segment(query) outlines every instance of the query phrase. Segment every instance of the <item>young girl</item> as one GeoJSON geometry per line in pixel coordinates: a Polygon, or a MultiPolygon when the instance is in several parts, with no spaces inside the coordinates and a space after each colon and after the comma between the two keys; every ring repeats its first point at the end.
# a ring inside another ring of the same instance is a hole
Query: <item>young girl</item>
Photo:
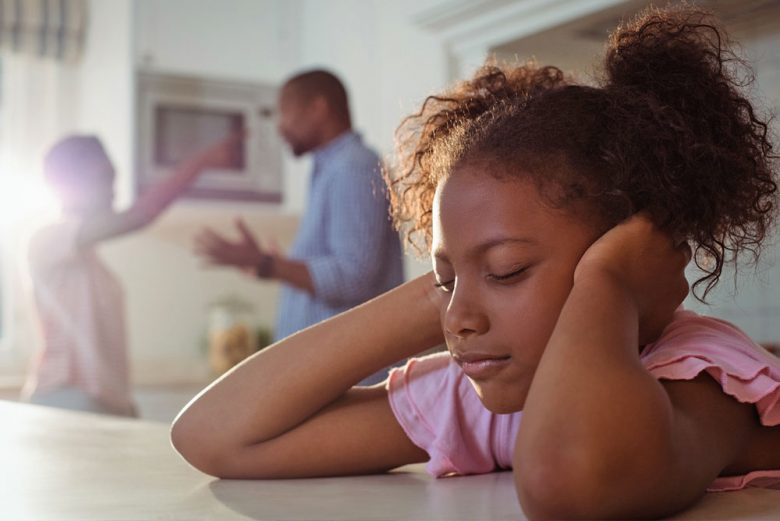
{"type": "Polygon", "coordinates": [[[611,37],[605,63],[605,78],[599,88],[572,83],[553,67],[483,68],[475,78],[427,101],[420,112],[402,123],[400,152],[405,167],[394,179],[396,219],[429,245],[435,271],[322,324],[291,337],[247,360],[194,399],[176,419],[171,433],[174,446],[194,466],[214,476],[234,478],[279,478],[383,472],[403,464],[426,461],[432,475],[481,473],[513,468],[519,500],[528,518],[657,518],[688,507],[706,491],[780,484],[780,363],[730,324],[681,309],[688,287],[683,271],[692,254],[705,276],[694,285],[710,289],[726,261],[745,251],[757,253],[774,215],[776,187],[767,128],[740,90],[739,62],[726,47],[725,35],[704,12],[674,9],[647,12],[611,37]],[[353,387],[364,375],[444,341],[450,352],[412,360],[391,374],[383,387],[353,387]]]}
{"type": "Polygon", "coordinates": [[[236,134],[184,161],[171,176],[140,196],[132,207],[119,213],[113,210],[114,168],[98,137],[84,135],[69,136],[56,143],[47,154],[44,163],[44,175],[62,202],[62,216],[57,222],[40,230],[31,240],[29,251],[30,269],[36,306],[43,335],[43,345],[34,361],[23,390],[23,398],[33,403],[79,410],[128,416],[136,415],[129,379],[124,320],[124,298],[121,284],[97,255],[96,248],[102,242],[137,230],[153,222],[206,167],[224,164],[242,135],[236,134]]]}

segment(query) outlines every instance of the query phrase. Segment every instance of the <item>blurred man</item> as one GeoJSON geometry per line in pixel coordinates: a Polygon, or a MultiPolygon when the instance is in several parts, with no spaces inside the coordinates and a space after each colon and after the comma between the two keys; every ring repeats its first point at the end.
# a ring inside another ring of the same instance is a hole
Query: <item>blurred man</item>
{"type": "MultiPolygon", "coordinates": [[[[346,90],[339,79],[327,71],[314,70],[293,76],[282,87],[278,101],[278,130],[296,157],[312,152],[314,161],[308,203],[292,248],[287,256],[262,246],[240,219],[237,223],[240,239],[234,242],[208,229],[202,231],[196,239],[196,250],[211,263],[251,270],[258,278],[283,282],[275,333],[276,338],[280,339],[359,304],[403,282],[402,252],[398,236],[392,227],[379,158],[352,129],[346,90]]],[[[382,380],[386,373],[382,371],[362,383],[373,383],[382,380]]]]}

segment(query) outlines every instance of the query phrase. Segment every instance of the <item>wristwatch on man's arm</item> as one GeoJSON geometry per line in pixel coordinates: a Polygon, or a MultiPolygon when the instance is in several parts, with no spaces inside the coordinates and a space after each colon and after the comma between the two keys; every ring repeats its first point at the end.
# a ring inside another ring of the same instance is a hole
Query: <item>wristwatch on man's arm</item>
{"type": "Polygon", "coordinates": [[[265,279],[271,278],[273,276],[275,261],[275,256],[270,254],[264,253],[256,267],[255,273],[258,278],[265,279]]]}

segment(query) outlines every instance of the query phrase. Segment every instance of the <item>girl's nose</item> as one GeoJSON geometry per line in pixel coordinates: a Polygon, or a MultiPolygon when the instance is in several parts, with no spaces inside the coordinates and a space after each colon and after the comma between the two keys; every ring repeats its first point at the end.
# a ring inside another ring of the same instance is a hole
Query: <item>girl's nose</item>
{"type": "Polygon", "coordinates": [[[472,335],[483,334],[489,330],[489,321],[482,305],[480,297],[477,291],[471,290],[456,282],[442,321],[445,333],[461,338],[465,338],[472,335]]]}

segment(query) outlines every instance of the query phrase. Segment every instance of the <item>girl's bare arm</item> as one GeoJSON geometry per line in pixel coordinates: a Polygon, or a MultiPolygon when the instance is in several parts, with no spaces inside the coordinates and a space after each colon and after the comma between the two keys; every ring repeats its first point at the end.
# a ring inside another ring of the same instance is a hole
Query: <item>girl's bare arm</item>
{"type": "Polygon", "coordinates": [[[688,290],[682,274],[687,256],[649,223],[638,218],[616,231],[619,237],[598,253],[611,257],[582,260],[573,287],[538,367],[526,402],[515,453],[515,479],[523,506],[530,518],[655,518],[665,516],[691,504],[744,447],[756,423],[753,408],[725,395],[715,381],[705,374],[686,382],[658,382],[640,363],[639,346],[656,337],[688,290]]]}
{"type": "Polygon", "coordinates": [[[411,443],[392,414],[385,388],[352,388],[358,381],[388,365],[441,343],[443,339],[432,274],[427,274],[360,306],[285,339],[247,359],[200,393],[177,417],[172,427],[172,441],[177,450],[192,464],[203,471],[220,477],[251,478],[299,477],[380,472],[408,463],[426,461],[426,453],[411,443]]]}

